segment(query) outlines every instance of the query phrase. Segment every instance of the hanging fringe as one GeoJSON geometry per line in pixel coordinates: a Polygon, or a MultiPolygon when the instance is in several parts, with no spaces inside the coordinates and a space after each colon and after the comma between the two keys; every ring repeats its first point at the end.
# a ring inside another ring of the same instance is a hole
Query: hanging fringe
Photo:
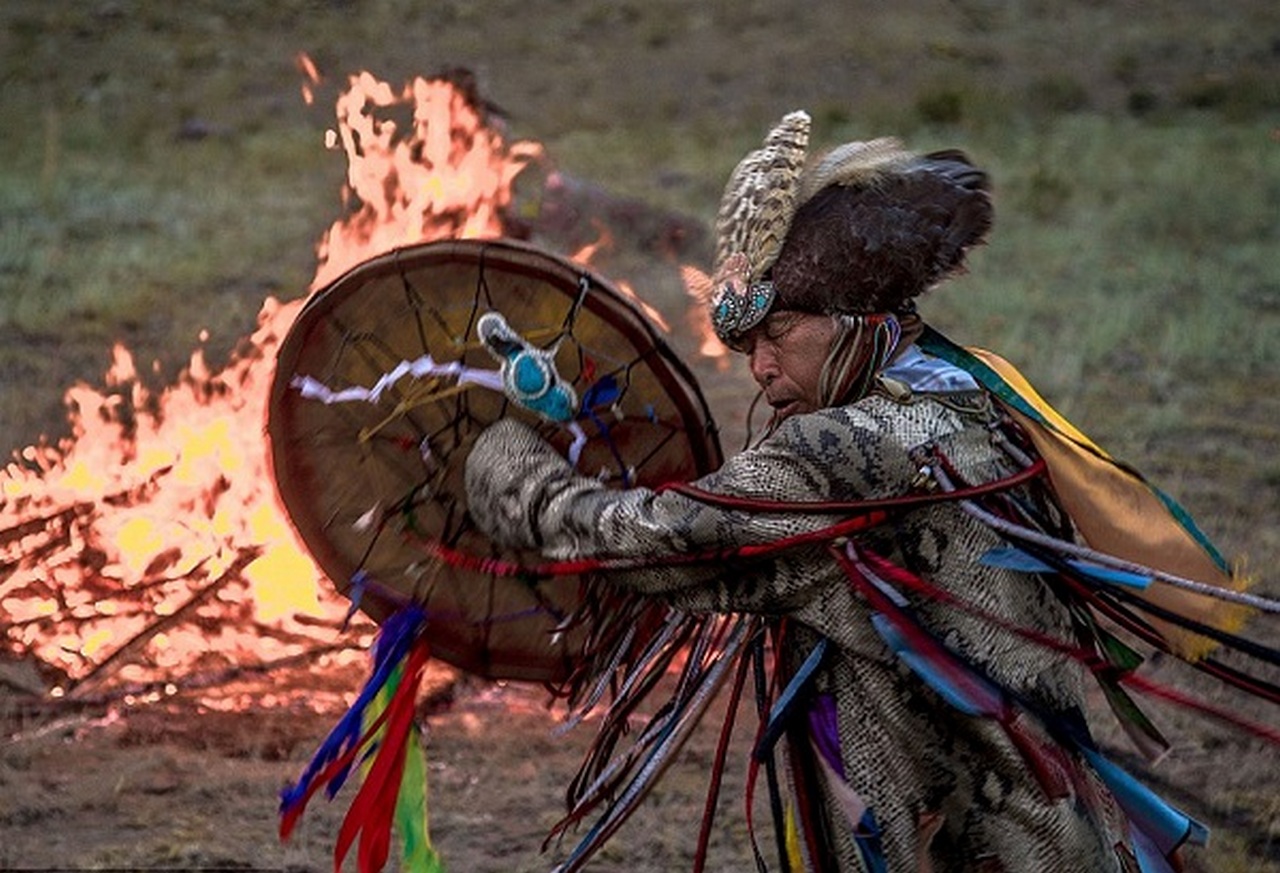
{"type": "MultiPolygon", "coordinates": [[[[1052,783],[1062,768],[1048,746],[1035,739],[1018,723],[1023,712],[1033,716],[1056,740],[1083,757],[1105,783],[1128,819],[1135,849],[1148,855],[1154,872],[1185,842],[1204,846],[1209,832],[1203,825],[1172,806],[1105,757],[1073,725],[1034,709],[1027,701],[1017,699],[943,645],[915,620],[904,598],[876,572],[892,565],[874,558],[875,570],[862,561],[864,555],[849,544],[844,551],[832,548],[851,581],[875,611],[872,621],[898,656],[928,685],[960,711],[999,722],[1051,796],[1055,796],[1052,783]]],[[[899,568],[893,579],[912,575],[899,568]]]]}
{"type": "MultiPolygon", "coordinates": [[[[863,550],[856,553],[860,562],[864,562],[881,578],[921,596],[949,605],[1012,633],[1034,644],[1059,653],[1085,666],[1100,680],[1122,685],[1142,694],[1164,700],[1209,717],[1280,747],[1280,730],[1270,725],[1250,720],[1225,707],[1212,704],[1149,679],[1123,666],[1123,662],[1131,662],[1136,653],[1121,656],[1115,646],[1124,645],[1110,637],[1105,644],[1106,651],[1100,654],[1087,648],[1059,640],[1035,630],[1019,626],[927,582],[919,577],[868,551],[863,550]]],[[[844,552],[832,549],[847,571],[862,572],[844,552]]],[[[1062,577],[1076,595],[1086,598],[1088,590],[1070,577],[1062,577]]],[[[1198,669],[1206,663],[1206,659],[1190,664],[1198,669]]],[[[1109,618],[1119,618],[1120,614],[1106,613],[1109,618]]],[[[1118,712],[1117,716],[1124,722],[1124,712],[1118,712]]]]}
{"type": "MultiPolygon", "coordinates": [[[[1043,519],[1022,524],[1015,519],[1020,509],[1025,516],[1026,507],[1009,499],[985,501],[962,500],[961,509],[1020,545],[989,550],[980,560],[990,565],[1030,573],[1049,574],[1072,593],[1077,604],[1089,606],[1161,651],[1169,652],[1195,668],[1265,700],[1280,702],[1280,688],[1262,679],[1221,663],[1208,655],[1190,656],[1184,647],[1175,648],[1169,630],[1177,630],[1272,665],[1280,664],[1280,650],[1165,608],[1144,597],[1146,583],[1153,579],[1171,579],[1158,571],[1124,562],[1042,533],[1043,519]],[[1149,615],[1150,621],[1134,614],[1131,607],[1149,615]],[[1099,564],[1112,564],[1105,572],[1099,572],[1099,564]],[[1109,571],[1122,567],[1120,575],[1109,571]]],[[[1120,682],[1227,722],[1276,743],[1280,732],[1170,689],[1162,688],[1132,673],[1142,659],[1112,635],[1103,632],[1086,609],[1073,612],[1078,627],[1086,629],[1085,649],[1091,653],[1096,646],[1102,659],[1076,651],[1061,650],[1093,669],[1123,727],[1144,754],[1157,759],[1168,746],[1163,737],[1118,686],[1120,682]]],[[[925,452],[932,477],[946,493],[953,493],[965,483],[951,481],[956,472],[943,455],[925,452]]],[[[1214,596],[1235,598],[1254,597],[1246,593],[1213,588],[1214,596]]],[[[1039,642],[1057,648],[1057,641],[1043,640],[1039,642]]],[[[1010,626],[1012,632],[1028,636],[1024,631],[1010,626]]],[[[999,623],[992,615],[983,618],[999,623]]]]}
{"type": "Polygon", "coordinates": [[[282,791],[279,834],[282,840],[289,838],[312,796],[323,787],[331,800],[345,783],[354,764],[360,763],[364,780],[343,821],[335,844],[334,871],[338,873],[356,839],[358,873],[376,873],[384,868],[390,852],[390,836],[393,826],[401,836],[403,869],[417,873],[442,873],[443,866],[432,846],[428,830],[425,762],[418,732],[413,720],[416,696],[430,653],[423,632],[427,623],[426,613],[416,606],[408,606],[390,616],[382,627],[374,651],[374,667],[370,678],[352,706],[321,745],[298,783],[282,791]]]}
{"type": "MultiPolygon", "coordinates": [[[[1249,607],[1266,608],[1266,600],[1243,595],[1251,581],[1228,565],[1183,507],[1146,480],[1136,470],[1115,460],[1050,406],[1011,364],[990,352],[962,348],[928,326],[917,343],[923,350],[965,370],[996,397],[1014,420],[1026,431],[1039,454],[1048,461],[1050,478],[1063,505],[1079,529],[1085,542],[1099,553],[1161,572],[1139,597],[1177,614],[1225,631],[1237,631],[1249,615],[1249,607]],[[1191,580],[1204,586],[1197,590],[1167,582],[1191,580]]],[[[1156,627],[1178,656],[1192,660],[1206,656],[1217,644],[1203,636],[1157,620],[1156,627]]]]}
{"type": "Polygon", "coordinates": [[[582,868],[633,812],[681,750],[718,691],[728,680],[746,645],[759,631],[759,619],[736,616],[708,619],[694,637],[688,661],[671,702],[647,724],[631,749],[617,758],[609,760],[596,780],[582,791],[577,804],[553,830],[548,840],[552,839],[601,804],[607,802],[605,809],[561,865],[556,868],[556,873],[571,873],[582,868]]]}
{"type": "Polygon", "coordinates": [[[730,696],[715,752],[707,794],[691,873],[704,873],[709,844],[723,778],[724,770],[749,665],[748,659],[739,657],[739,665],[730,690],[730,696]]]}

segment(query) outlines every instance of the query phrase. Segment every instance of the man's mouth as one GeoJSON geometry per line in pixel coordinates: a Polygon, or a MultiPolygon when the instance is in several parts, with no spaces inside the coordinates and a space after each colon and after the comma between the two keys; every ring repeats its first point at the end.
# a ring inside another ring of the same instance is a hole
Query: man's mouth
{"type": "Polygon", "coordinates": [[[781,415],[788,414],[796,405],[799,401],[794,398],[785,397],[776,399],[768,399],[768,403],[774,410],[776,414],[781,415]]]}

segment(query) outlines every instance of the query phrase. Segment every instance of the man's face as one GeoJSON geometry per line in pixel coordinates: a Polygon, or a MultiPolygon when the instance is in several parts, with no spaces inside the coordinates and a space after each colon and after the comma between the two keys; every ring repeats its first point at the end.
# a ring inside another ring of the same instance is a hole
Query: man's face
{"type": "Polygon", "coordinates": [[[835,324],[830,316],[782,310],[770,313],[762,322],[742,337],[743,350],[750,356],[750,370],[779,419],[802,413],[813,412],[820,408],[819,389],[820,374],[835,335],[835,324]]]}

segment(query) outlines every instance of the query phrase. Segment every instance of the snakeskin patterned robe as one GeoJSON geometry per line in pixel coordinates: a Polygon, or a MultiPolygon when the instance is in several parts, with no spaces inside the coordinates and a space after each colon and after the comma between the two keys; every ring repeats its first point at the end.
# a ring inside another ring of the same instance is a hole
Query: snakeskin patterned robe
{"type": "MultiPolygon", "coordinates": [[[[834,643],[813,683],[812,692],[834,701],[844,786],[835,785],[832,768],[817,790],[821,814],[826,820],[828,865],[842,871],[865,870],[847,813],[848,788],[872,811],[890,871],[1115,871],[1124,869],[1114,808],[1090,775],[1084,781],[1096,788],[1051,798],[998,724],[954,709],[896,658],[872,628],[869,609],[823,545],[783,553],[767,562],[729,567],[667,567],[613,574],[608,578],[685,611],[747,612],[788,619],[790,650],[781,656],[797,665],[822,636],[834,643]]],[[[531,430],[508,420],[483,433],[467,463],[470,514],[499,543],[540,550],[550,558],[678,554],[762,543],[832,524],[831,516],[743,511],[712,506],[672,492],[607,489],[594,479],[578,475],[531,430]]],[[[773,435],[695,484],[710,492],[769,500],[854,500],[904,495],[919,472],[907,455],[912,448],[932,442],[972,485],[1008,475],[1016,469],[990,437],[998,412],[981,391],[941,394],[878,391],[850,405],[787,419],[773,435]]],[[[864,545],[933,584],[1015,624],[1068,641],[1072,630],[1065,606],[1038,576],[984,565],[978,558],[1002,540],[952,503],[915,509],[864,536],[864,545]]],[[[938,639],[1008,689],[1046,711],[1082,725],[1082,676],[1074,663],[955,608],[923,600],[911,606],[938,639]]]]}

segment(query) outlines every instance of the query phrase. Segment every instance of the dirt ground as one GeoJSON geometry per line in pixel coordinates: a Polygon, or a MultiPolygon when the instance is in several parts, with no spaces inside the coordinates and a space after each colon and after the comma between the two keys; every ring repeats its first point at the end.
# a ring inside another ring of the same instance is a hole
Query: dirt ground
{"type": "MultiPolygon", "coordinates": [[[[75,713],[4,718],[5,743],[0,750],[0,869],[255,869],[303,871],[332,869],[331,850],[352,785],[332,804],[318,797],[288,844],[275,838],[277,792],[295,779],[339,711],[315,712],[301,696],[293,705],[244,713],[211,713],[187,698],[151,706],[120,706],[75,713]]],[[[563,790],[577,766],[591,731],[590,722],[562,735],[557,729],[563,713],[548,710],[546,694],[529,686],[455,683],[453,672],[444,668],[428,677],[427,687],[449,688],[426,716],[432,835],[450,871],[544,871],[569,846],[539,849],[562,807],[563,790]]],[[[601,854],[590,869],[604,871],[650,871],[689,869],[716,738],[710,727],[700,731],[645,806],[601,854]]],[[[742,803],[744,771],[740,766],[727,772],[709,870],[744,870],[747,835],[742,803]]],[[[747,750],[746,717],[734,741],[737,755],[747,750]]],[[[248,685],[238,690],[264,694],[265,687],[248,685]]]]}
{"type": "MultiPolygon", "coordinates": [[[[120,699],[84,706],[31,699],[24,690],[40,684],[20,664],[0,662],[0,870],[229,870],[318,871],[332,869],[331,849],[352,787],[332,805],[318,797],[292,841],[282,845],[275,834],[278,791],[297,776],[364,677],[360,669],[285,672],[202,692],[184,691],[150,704],[120,699]],[[219,699],[276,700],[227,713],[200,702],[219,699]]],[[[562,153],[572,154],[575,129],[603,131],[617,113],[647,107],[655,129],[686,116],[711,120],[690,129],[719,146],[716,116],[748,117],[753,131],[775,108],[758,94],[843,107],[849,80],[869,91],[916,75],[910,56],[894,57],[892,71],[871,76],[820,38],[836,31],[845,7],[834,3],[806,29],[790,3],[753,3],[735,23],[734,40],[713,41],[698,20],[669,37],[659,7],[577,4],[581,20],[560,34],[532,23],[523,3],[506,3],[487,41],[506,39],[503,55],[484,43],[478,4],[440,3],[430,5],[439,27],[420,29],[434,40],[427,69],[492,56],[486,75],[503,102],[526,114],[524,134],[560,133],[562,153]],[[771,68],[754,60],[784,35],[798,45],[800,31],[814,36],[814,63],[802,45],[771,68]],[[573,77],[554,68],[599,60],[617,68],[573,77]],[[624,35],[593,41],[593,14],[624,35]],[[625,81],[623,105],[607,86],[613,74],[625,81]],[[651,71],[635,58],[659,51],[662,62],[651,71]]],[[[434,675],[427,729],[433,837],[452,873],[547,871],[567,846],[539,850],[590,736],[591,723],[561,737],[555,730],[564,714],[547,708],[541,689],[473,682],[442,668],[434,675]]],[[[1280,469],[1273,460],[1280,412],[1280,376],[1261,374],[1249,397],[1195,394],[1196,386],[1161,386],[1159,397],[1118,370],[1114,384],[1098,385],[1096,422],[1121,435],[1134,408],[1159,404],[1195,412],[1143,447],[1138,463],[1193,508],[1227,553],[1248,552],[1260,574],[1280,578],[1280,469]]],[[[1274,747],[1171,707],[1152,708],[1175,745],[1172,755],[1153,767],[1135,757],[1109,721],[1100,730],[1102,742],[1135,774],[1214,829],[1213,849],[1189,854],[1191,871],[1280,871],[1280,769],[1274,747]]],[[[589,868],[596,872],[689,870],[720,718],[717,708],[648,801],[589,868]]],[[[35,401],[24,391],[0,431],[22,441],[48,428],[62,386],[95,373],[109,343],[93,337],[92,352],[67,353],[56,338],[5,328],[5,344],[47,347],[51,371],[22,377],[21,384],[54,400],[35,401]]],[[[754,870],[744,806],[745,759],[755,718],[744,713],[726,773],[708,871],[754,870]]],[[[392,71],[423,72],[418,33],[374,34],[355,30],[319,54],[335,74],[364,65],[382,50],[392,71]]],[[[740,361],[724,371],[705,361],[698,368],[730,453],[741,445],[747,378],[740,361]]],[[[975,20],[973,44],[933,43],[933,57],[995,71],[988,48],[1001,37],[984,22],[1001,17],[1000,3],[916,4],[975,20]]],[[[646,252],[623,249],[600,269],[651,292],[678,322],[679,282],[646,252]]],[[[1176,664],[1156,663],[1153,675],[1274,725],[1274,711],[1242,700],[1176,664]]],[[[263,118],[290,112],[296,78],[289,71],[278,82],[238,85],[227,103],[260,106],[263,118]]],[[[301,34],[346,27],[339,14],[362,4],[289,2],[301,34]]],[[[96,29],[134,16],[134,3],[93,3],[96,29]]],[[[713,197],[722,181],[672,173],[670,183],[713,197]]],[[[1102,70],[1083,51],[1060,60],[1087,83],[1102,70]]],[[[171,314],[148,312],[147,331],[173,333],[171,314]]],[[[238,305],[251,311],[265,291],[255,284],[238,305]]],[[[201,43],[196,72],[221,61],[201,43]]],[[[1035,33],[1004,64],[1042,47],[1035,33]]],[[[1153,42],[1149,62],[1166,63],[1168,43],[1153,42]]],[[[767,814],[760,810],[758,838],[768,853],[767,814]]],[[[240,36],[265,43],[276,37],[265,29],[240,36]]],[[[68,43],[49,42],[46,55],[69,54],[68,43]]],[[[614,228],[623,240],[642,234],[626,226],[614,228]]],[[[308,260],[308,247],[280,258],[308,260]]],[[[1124,93],[1103,94],[1112,104],[1123,105],[1124,93]]],[[[2,387],[18,396],[17,376],[2,387]]],[[[172,25],[157,15],[156,34],[172,25]]]]}
{"type": "MultiPolygon", "coordinates": [[[[0,722],[0,870],[269,870],[294,872],[332,870],[331,852],[353,785],[331,803],[318,796],[289,843],[276,838],[276,793],[296,777],[341,711],[335,704],[315,712],[316,689],[352,688],[361,680],[357,670],[322,678],[297,676],[240,685],[227,693],[280,694],[294,681],[308,690],[284,706],[231,713],[209,711],[188,695],[149,705],[120,704],[74,712],[6,712],[0,722]]],[[[425,707],[432,836],[449,870],[494,873],[549,870],[573,842],[539,848],[562,808],[563,790],[579,764],[594,725],[589,722],[564,735],[556,731],[563,713],[547,709],[547,694],[530,686],[475,684],[442,669],[428,678],[430,713],[425,707]]],[[[1163,726],[1173,728],[1176,748],[1172,758],[1152,772],[1124,751],[1120,738],[1104,734],[1105,744],[1155,788],[1214,827],[1217,842],[1239,859],[1228,868],[1215,863],[1213,853],[1192,852],[1187,870],[1278,870],[1274,844],[1276,805],[1273,750],[1226,732],[1207,734],[1202,726],[1160,710],[1163,726]]],[[[589,867],[602,873],[647,873],[689,869],[724,707],[719,702],[654,793],[589,867]]],[[[753,869],[743,792],[754,717],[745,711],[738,721],[710,848],[709,872],[753,869]]],[[[766,856],[771,856],[767,811],[756,798],[757,837],[766,856]]]]}

